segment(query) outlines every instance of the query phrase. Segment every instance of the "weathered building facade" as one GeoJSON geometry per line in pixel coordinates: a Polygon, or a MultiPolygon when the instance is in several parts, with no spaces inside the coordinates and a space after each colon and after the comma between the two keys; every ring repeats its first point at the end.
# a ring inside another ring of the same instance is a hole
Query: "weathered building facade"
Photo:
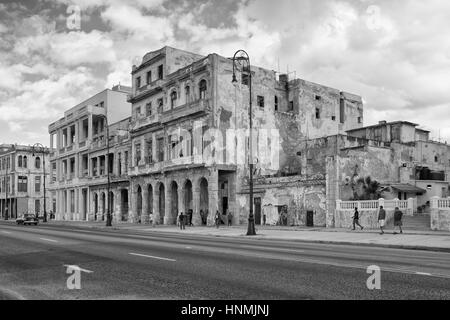
{"type": "MultiPolygon", "coordinates": [[[[31,146],[3,144],[0,147],[0,212],[3,219],[7,216],[12,219],[16,218],[27,212],[36,214],[42,216],[44,212],[44,170],[47,187],[49,183],[49,149],[41,150],[36,154],[31,146]]],[[[50,194],[47,189],[46,196],[46,207],[48,213],[51,209],[50,194]]]]}
{"type": "Polygon", "coordinates": [[[131,107],[126,99],[132,88],[121,86],[116,86],[111,89],[106,89],[65,112],[64,117],[53,123],[49,127],[51,149],[55,149],[50,158],[51,177],[49,186],[51,191],[52,205],[56,213],[56,218],[60,220],[105,220],[107,212],[108,204],[115,221],[128,220],[129,210],[129,180],[127,175],[130,152],[129,128],[131,107]],[[110,193],[107,192],[108,172],[110,179],[110,193]]]}
{"type": "MultiPolygon", "coordinates": [[[[129,99],[133,106],[131,130],[132,142],[132,153],[130,171],[132,220],[170,224],[175,223],[178,213],[192,210],[194,224],[211,223],[216,210],[223,214],[230,210],[233,214],[233,223],[245,223],[248,216],[248,124],[249,78],[247,72],[238,73],[238,84],[232,84],[232,60],[215,54],[204,57],[167,47],[144,55],[141,66],[135,66],[132,72],[133,92],[129,99]]],[[[255,206],[256,224],[262,223],[263,207],[272,205],[272,211],[288,205],[288,210],[312,211],[320,216],[321,224],[325,224],[325,175],[306,178],[299,154],[306,140],[336,134],[344,134],[346,130],[362,127],[363,117],[363,105],[360,97],[299,79],[288,80],[286,75],[276,76],[276,72],[252,66],[253,114],[253,161],[255,165],[255,206]]]]}

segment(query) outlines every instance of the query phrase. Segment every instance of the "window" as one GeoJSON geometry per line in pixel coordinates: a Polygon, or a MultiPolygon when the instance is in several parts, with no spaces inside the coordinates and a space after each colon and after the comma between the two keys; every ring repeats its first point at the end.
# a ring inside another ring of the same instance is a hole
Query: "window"
{"type": "Polygon", "coordinates": [[[137,107],[136,110],[136,118],[140,118],[139,117],[141,113],[141,107],[137,107]]]}
{"type": "Polygon", "coordinates": [[[41,164],[40,157],[36,157],[35,160],[35,167],[36,169],[40,169],[41,164]]]}
{"type": "Polygon", "coordinates": [[[27,156],[24,156],[23,159],[23,167],[26,168],[27,168],[27,156]]]}
{"type": "Polygon", "coordinates": [[[22,160],[22,156],[19,156],[18,159],[18,167],[22,167],[23,165],[22,160]]]}
{"type": "Polygon", "coordinates": [[[274,110],[277,111],[278,111],[278,97],[276,96],[274,96],[274,110]]]}
{"type": "Polygon", "coordinates": [[[315,95],[315,99],[316,101],[320,101],[322,99],[320,95],[315,95]]]}
{"type": "Polygon", "coordinates": [[[331,118],[333,122],[334,121],[336,120],[336,116],[332,116],[331,118]]]}
{"type": "Polygon", "coordinates": [[[358,123],[361,124],[362,122],[362,117],[358,117],[358,123]]]}
{"type": "Polygon", "coordinates": [[[146,141],[147,155],[147,159],[148,163],[153,163],[153,154],[152,145],[152,141],[151,139],[146,141]]]}
{"type": "Polygon", "coordinates": [[[320,108],[315,108],[315,117],[316,119],[320,119],[320,108]]]}
{"type": "Polygon", "coordinates": [[[120,152],[117,154],[118,166],[118,174],[119,176],[122,175],[122,169],[121,165],[122,161],[121,157],[121,153],[120,152]]]}
{"type": "Polygon", "coordinates": [[[148,71],[146,74],[146,83],[149,84],[151,83],[151,71],[148,71]]]}
{"type": "Polygon", "coordinates": [[[249,85],[249,74],[245,73],[242,73],[241,82],[244,85],[249,85]]]}
{"type": "Polygon", "coordinates": [[[164,138],[159,138],[157,141],[157,146],[158,160],[159,162],[164,161],[164,138]]]}
{"type": "Polygon", "coordinates": [[[172,108],[176,107],[177,93],[174,89],[170,95],[171,108],[174,109],[172,108]]]}
{"type": "Polygon", "coordinates": [[[135,146],[135,165],[138,166],[141,159],[141,147],[140,143],[136,143],[135,146]]]}
{"type": "Polygon", "coordinates": [[[36,193],[40,192],[41,186],[41,178],[40,176],[36,176],[35,179],[35,192],[38,192],[36,193]]]}
{"type": "Polygon", "coordinates": [[[200,99],[205,99],[206,97],[207,86],[206,79],[205,81],[204,79],[200,81],[199,86],[199,93],[200,99]]]}
{"type": "Polygon", "coordinates": [[[161,79],[159,80],[163,79],[163,65],[159,65],[158,68],[158,79],[161,79]]]}
{"type": "Polygon", "coordinates": [[[150,101],[149,103],[146,104],[146,115],[147,117],[152,115],[152,107],[151,109],[152,105],[150,101]]]}
{"type": "Polygon", "coordinates": [[[343,98],[341,98],[340,101],[340,123],[344,123],[345,121],[345,102],[343,98]]]}
{"type": "Polygon", "coordinates": [[[185,89],[185,93],[186,103],[189,103],[190,101],[190,86],[186,86],[185,89]]]}
{"type": "Polygon", "coordinates": [[[435,156],[434,159],[435,162],[438,162],[439,158],[438,160],[438,156],[435,156]]]}
{"type": "Polygon", "coordinates": [[[102,102],[104,101],[100,102],[99,106],[102,108],[104,108],[104,102],[102,102]]]}
{"type": "Polygon", "coordinates": [[[294,102],[292,101],[289,102],[289,107],[288,111],[294,111],[294,102]]]}
{"type": "Polygon", "coordinates": [[[27,177],[25,176],[19,176],[18,179],[18,192],[27,192],[27,177]]]}
{"type": "Polygon", "coordinates": [[[264,108],[264,97],[262,96],[257,96],[257,104],[260,108],[264,108]]]}
{"type": "Polygon", "coordinates": [[[128,171],[128,160],[129,154],[128,156],[128,151],[125,151],[124,161],[125,161],[124,165],[125,171],[126,174],[128,171]]]}
{"type": "Polygon", "coordinates": [[[158,109],[157,111],[159,114],[163,112],[163,99],[161,98],[157,100],[158,104],[158,109]]]}
{"type": "Polygon", "coordinates": [[[136,87],[138,90],[141,86],[141,77],[137,77],[136,80],[136,87]]]}

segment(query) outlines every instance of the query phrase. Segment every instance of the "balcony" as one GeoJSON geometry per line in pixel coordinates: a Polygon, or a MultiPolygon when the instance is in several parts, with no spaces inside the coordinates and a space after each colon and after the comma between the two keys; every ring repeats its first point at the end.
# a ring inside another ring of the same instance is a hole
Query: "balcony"
{"type": "Polygon", "coordinates": [[[143,116],[138,118],[131,123],[132,130],[136,130],[142,127],[160,123],[160,114],[156,113],[157,114],[153,114],[150,116],[143,116]]]}
{"type": "Polygon", "coordinates": [[[210,110],[209,100],[205,99],[201,99],[193,102],[188,103],[182,106],[163,112],[161,119],[161,123],[166,123],[174,121],[184,117],[205,113],[210,110]]]}
{"type": "Polygon", "coordinates": [[[134,93],[132,94],[127,95],[127,102],[133,102],[137,99],[139,99],[143,98],[148,95],[151,95],[162,90],[162,87],[164,83],[164,81],[160,79],[159,79],[149,83],[151,84],[144,85],[139,88],[135,88],[134,93]]]}

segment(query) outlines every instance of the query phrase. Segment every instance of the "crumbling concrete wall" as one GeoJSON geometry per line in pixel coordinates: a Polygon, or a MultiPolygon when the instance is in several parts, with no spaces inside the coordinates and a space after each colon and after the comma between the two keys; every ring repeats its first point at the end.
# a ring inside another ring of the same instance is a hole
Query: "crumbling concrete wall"
{"type": "Polygon", "coordinates": [[[431,223],[431,229],[435,231],[450,231],[450,210],[441,210],[436,208],[432,208],[430,213],[431,223]]]}

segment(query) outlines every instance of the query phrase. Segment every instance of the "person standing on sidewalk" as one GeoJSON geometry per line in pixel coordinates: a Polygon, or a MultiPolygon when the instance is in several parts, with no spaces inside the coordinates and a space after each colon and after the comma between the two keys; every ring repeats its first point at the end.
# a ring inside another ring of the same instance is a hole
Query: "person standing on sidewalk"
{"type": "Polygon", "coordinates": [[[220,214],[218,210],[216,211],[215,220],[216,228],[219,228],[220,220],[220,214]]]}
{"type": "Polygon", "coordinates": [[[403,212],[398,209],[400,208],[396,207],[394,213],[394,234],[397,234],[397,232],[395,232],[395,227],[398,226],[401,234],[403,233],[402,228],[402,220],[403,212]]]}
{"type": "Polygon", "coordinates": [[[232,215],[231,211],[228,210],[228,214],[227,216],[228,222],[228,226],[231,226],[232,224],[232,219],[233,215],[232,215]]]}
{"type": "Polygon", "coordinates": [[[180,230],[184,230],[185,228],[185,216],[182,211],[179,216],[179,218],[180,230]]]}
{"type": "Polygon", "coordinates": [[[359,220],[359,213],[357,208],[355,208],[355,210],[353,218],[353,229],[351,230],[355,230],[355,226],[358,225],[363,231],[364,227],[360,225],[359,220]]]}
{"type": "Polygon", "coordinates": [[[384,234],[384,230],[383,229],[385,225],[386,213],[386,212],[383,207],[384,206],[380,206],[378,217],[378,220],[381,232],[380,233],[381,235],[384,234]]]}

